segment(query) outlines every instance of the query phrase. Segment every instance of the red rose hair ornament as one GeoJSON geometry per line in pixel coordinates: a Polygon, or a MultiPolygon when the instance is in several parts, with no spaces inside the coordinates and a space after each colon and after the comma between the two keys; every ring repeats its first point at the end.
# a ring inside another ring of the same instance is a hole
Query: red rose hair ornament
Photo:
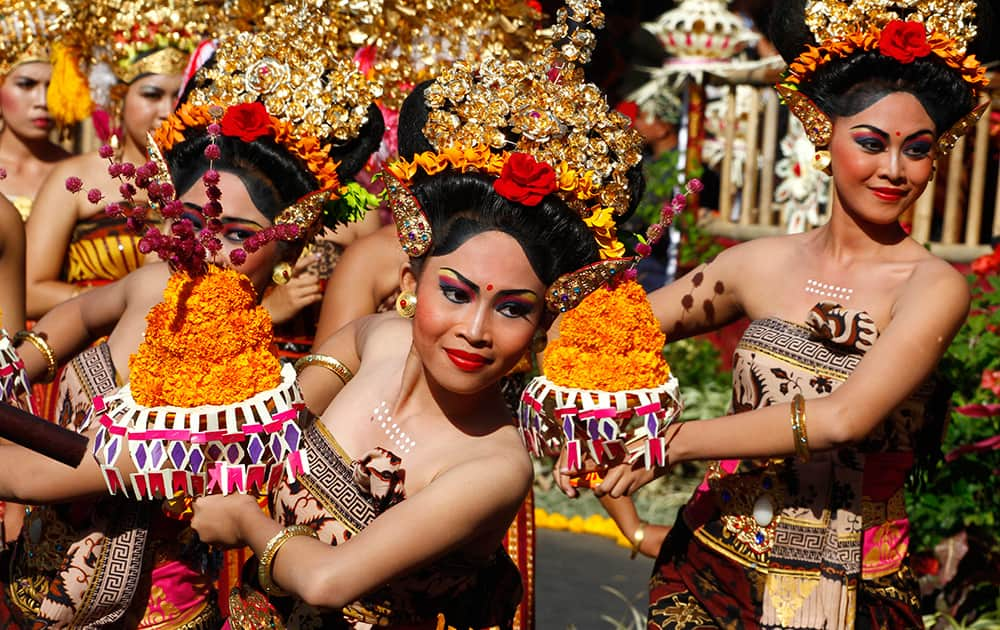
{"type": "Polygon", "coordinates": [[[272,136],[274,132],[272,121],[265,107],[262,103],[255,101],[254,102],[235,105],[228,108],[220,121],[221,133],[226,136],[236,137],[245,142],[251,142],[263,136],[272,136]]]}
{"type": "Polygon", "coordinates": [[[925,26],[920,22],[893,20],[888,23],[883,30],[879,42],[879,50],[881,54],[895,59],[904,64],[912,63],[915,59],[925,57],[931,54],[931,48],[928,42],[925,26]]]}
{"type": "Polygon", "coordinates": [[[498,179],[494,181],[493,186],[495,191],[508,200],[528,206],[537,206],[546,195],[555,192],[558,188],[555,171],[551,166],[543,162],[536,161],[534,157],[528,154],[515,152],[511,154],[504,166],[498,179]]]}

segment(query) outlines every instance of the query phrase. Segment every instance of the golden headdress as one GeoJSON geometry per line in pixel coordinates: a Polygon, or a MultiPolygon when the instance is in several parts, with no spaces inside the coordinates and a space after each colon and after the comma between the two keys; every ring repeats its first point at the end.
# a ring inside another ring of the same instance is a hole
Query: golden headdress
{"type": "MultiPolygon", "coordinates": [[[[799,91],[801,85],[809,83],[818,68],[828,63],[858,53],[875,51],[904,63],[911,63],[914,59],[932,57],[951,68],[970,86],[974,93],[988,85],[985,69],[974,56],[966,53],[968,45],[976,36],[976,2],[972,0],[810,0],[805,6],[805,21],[819,45],[810,47],[790,63],[776,88],[796,116],[802,121],[810,141],[820,147],[828,145],[833,130],[829,118],[806,96],[799,91]]],[[[979,105],[940,136],[937,145],[939,156],[947,153],[959,138],[972,127],[986,109],[979,105]]]]}
{"type": "Polygon", "coordinates": [[[207,127],[238,111],[248,112],[251,104],[259,104],[265,118],[260,121],[274,141],[303,163],[318,182],[318,190],[312,195],[282,212],[275,222],[276,226],[292,224],[310,234],[320,227],[319,216],[335,199],[353,197],[346,195],[337,172],[338,162],[331,156],[330,149],[354,140],[369,121],[369,107],[380,94],[379,85],[367,80],[358,70],[350,56],[344,57],[324,45],[328,36],[322,27],[325,17],[313,3],[295,2],[283,7],[283,19],[269,22],[270,27],[256,32],[231,32],[220,39],[213,62],[200,70],[194,78],[194,89],[187,100],[154,134],[154,143],[165,152],[184,139],[184,130],[207,127]]]}
{"type": "Polygon", "coordinates": [[[544,32],[535,27],[542,16],[537,7],[524,0],[501,0],[487,3],[471,0],[390,0],[383,5],[370,29],[371,34],[360,54],[372,53],[371,66],[365,68],[382,82],[385,93],[381,103],[397,110],[410,89],[415,85],[432,78],[456,60],[474,64],[487,56],[522,59],[544,48],[546,41],[544,32]]]}
{"type": "Polygon", "coordinates": [[[69,17],[70,9],[68,3],[57,1],[43,1],[7,0],[0,3],[0,79],[14,67],[23,63],[38,61],[48,62],[50,58],[50,47],[69,17]]]}
{"type": "Polygon", "coordinates": [[[195,0],[78,0],[75,35],[84,49],[91,51],[91,62],[107,62],[118,80],[129,83],[142,74],[179,74],[185,70],[189,55],[204,38],[215,32],[214,26],[218,18],[210,4],[195,0]]]}
{"type": "Polygon", "coordinates": [[[597,0],[575,0],[558,12],[549,49],[526,61],[487,57],[477,64],[458,62],[442,72],[423,94],[429,112],[422,132],[435,150],[395,161],[387,167],[387,190],[404,247],[413,256],[415,240],[426,241],[425,235],[410,228],[422,219],[413,214],[414,201],[408,187],[418,170],[431,175],[448,167],[461,172],[473,171],[496,176],[502,181],[523,179],[528,174],[533,182],[516,182],[516,186],[536,187],[542,195],[553,193],[578,212],[595,234],[604,258],[618,258],[625,250],[616,237],[615,218],[628,212],[634,192],[630,173],[641,161],[642,140],[625,115],[610,109],[599,87],[585,81],[582,65],[588,61],[596,39],[592,30],[603,26],[603,15],[597,0]],[[407,243],[412,232],[416,238],[407,243]]]}

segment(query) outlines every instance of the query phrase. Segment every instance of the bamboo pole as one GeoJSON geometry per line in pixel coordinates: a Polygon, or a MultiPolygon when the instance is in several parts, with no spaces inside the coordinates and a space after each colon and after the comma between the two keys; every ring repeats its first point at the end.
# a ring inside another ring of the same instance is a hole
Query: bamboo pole
{"type": "Polygon", "coordinates": [[[744,183],[741,197],[743,205],[740,224],[746,224],[754,222],[756,212],[758,173],[758,144],[760,124],[760,101],[756,96],[758,92],[757,88],[753,88],[754,96],[748,100],[749,109],[747,113],[746,154],[744,168],[744,183]]]}
{"type": "Polygon", "coordinates": [[[719,206],[720,215],[726,222],[730,222],[733,202],[733,189],[731,173],[733,161],[732,157],[735,138],[736,113],[734,87],[728,86],[726,93],[726,127],[724,137],[724,154],[721,167],[719,206]]]}
{"type": "Polygon", "coordinates": [[[961,218],[961,210],[960,205],[962,193],[962,183],[966,138],[962,136],[956,144],[950,155],[948,164],[945,194],[945,211],[941,242],[945,244],[953,244],[958,243],[961,218]]]}
{"type": "Polygon", "coordinates": [[[973,166],[968,205],[965,235],[965,245],[978,245],[982,220],[988,160],[990,151],[989,142],[989,122],[992,105],[990,103],[983,117],[979,120],[976,130],[973,153],[973,166]]]}
{"type": "Polygon", "coordinates": [[[930,237],[931,224],[933,216],[933,206],[936,183],[932,180],[927,186],[923,194],[919,197],[915,203],[912,236],[919,243],[924,244],[928,242],[930,237]]]}
{"type": "Polygon", "coordinates": [[[779,110],[776,96],[772,89],[762,89],[761,95],[765,105],[763,137],[763,146],[761,154],[760,175],[760,195],[758,205],[758,223],[762,225],[774,225],[773,206],[776,149],[778,141],[777,135],[779,110]]]}

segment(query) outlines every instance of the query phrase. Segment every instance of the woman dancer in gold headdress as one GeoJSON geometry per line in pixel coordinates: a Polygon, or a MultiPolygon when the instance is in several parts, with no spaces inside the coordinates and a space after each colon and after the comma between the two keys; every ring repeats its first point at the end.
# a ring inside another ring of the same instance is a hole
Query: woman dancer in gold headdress
{"type": "Polygon", "coordinates": [[[56,120],[46,104],[52,78],[51,52],[53,35],[67,17],[65,8],[56,3],[9,1],[0,5],[0,85],[0,166],[6,173],[0,180],[0,192],[13,202],[23,219],[27,220],[41,183],[59,161],[69,157],[69,153],[51,141],[52,130],[58,125],[64,127],[76,120],[56,120]]]}
{"type": "MultiPolygon", "coordinates": [[[[110,57],[96,56],[90,61],[95,84],[103,62],[108,64],[115,80],[112,86],[94,86],[95,91],[107,90],[112,142],[118,159],[141,164],[146,160],[147,136],[172,113],[189,55],[207,30],[207,14],[196,10],[193,3],[177,3],[173,9],[153,2],[120,2],[110,0],[81,4],[71,33],[81,50],[110,49],[110,57]]],[[[106,204],[120,200],[119,183],[107,174],[107,160],[94,152],[72,158],[59,165],[42,186],[34,209],[37,218],[27,224],[27,274],[29,289],[27,299],[29,317],[39,318],[56,305],[90,288],[122,277],[140,265],[143,257],[136,248],[137,236],[128,233],[121,219],[104,215],[106,204]],[[101,192],[91,196],[71,195],[63,183],[71,176],[79,177],[101,192]]]]}
{"type": "MultiPolygon", "coordinates": [[[[903,500],[904,479],[923,453],[939,449],[941,420],[935,409],[933,369],[965,319],[970,299],[965,278],[906,234],[898,220],[924,191],[940,159],[978,119],[977,92],[986,85],[983,68],[968,49],[989,8],[986,3],[876,0],[791,0],[778,4],[772,38],[790,64],[777,88],[816,146],[816,167],[831,172],[836,190],[829,223],[806,234],[758,240],[733,248],[650,298],[665,330],[675,338],[717,328],[743,315],[753,320],[737,348],[734,369],[734,415],[671,428],[668,461],[712,460],[706,479],[682,512],[660,552],[651,585],[650,628],[775,627],[814,628],[921,627],[917,585],[907,563],[909,525],[903,500]]],[[[653,474],[621,467],[610,470],[600,490],[620,496],[647,481],[653,474]]]]}
{"type": "MultiPolygon", "coordinates": [[[[407,255],[396,312],[369,316],[344,327],[302,362],[300,379],[307,404],[324,413],[304,434],[311,469],[292,483],[282,482],[271,496],[271,519],[244,497],[207,497],[196,501],[193,525],[203,540],[250,543],[257,555],[256,588],[246,587],[229,601],[234,628],[266,627],[275,622],[301,627],[360,628],[510,627],[518,593],[500,543],[530,486],[531,470],[499,386],[561,306],[554,290],[574,268],[596,261],[608,235],[591,215],[626,214],[638,197],[639,138],[625,117],[610,111],[598,89],[583,80],[582,70],[562,57],[545,56],[528,63],[490,59],[480,64],[457,64],[430,85],[419,86],[400,111],[400,159],[385,175],[400,243],[407,255]],[[593,154],[572,149],[588,139],[594,142],[593,154]],[[555,63],[562,68],[558,80],[549,72],[555,63]]],[[[573,11],[574,19],[594,25],[601,17],[589,2],[585,13],[573,11]]]]}

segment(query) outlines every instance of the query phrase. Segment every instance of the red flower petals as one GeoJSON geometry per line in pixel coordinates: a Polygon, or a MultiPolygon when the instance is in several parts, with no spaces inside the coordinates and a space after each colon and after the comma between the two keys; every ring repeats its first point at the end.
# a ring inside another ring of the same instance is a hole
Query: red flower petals
{"type": "Polygon", "coordinates": [[[551,166],[545,163],[536,161],[533,156],[523,153],[512,153],[503,168],[500,177],[494,182],[493,186],[497,193],[509,200],[528,206],[535,206],[547,195],[554,192],[558,189],[555,172],[551,166]]]}
{"type": "Polygon", "coordinates": [[[263,104],[256,102],[241,104],[229,107],[220,121],[220,127],[223,135],[240,138],[243,142],[251,142],[263,136],[274,136],[274,130],[271,118],[263,104]]]}
{"type": "Polygon", "coordinates": [[[905,64],[911,63],[917,58],[925,57],[931,54],[931,47],[928,43],[926,29],[922,23],[910,21],[893,20],[886,25],[882,32],[879,42],[879,50],[881,54],[895,59],[905,64]]]}

